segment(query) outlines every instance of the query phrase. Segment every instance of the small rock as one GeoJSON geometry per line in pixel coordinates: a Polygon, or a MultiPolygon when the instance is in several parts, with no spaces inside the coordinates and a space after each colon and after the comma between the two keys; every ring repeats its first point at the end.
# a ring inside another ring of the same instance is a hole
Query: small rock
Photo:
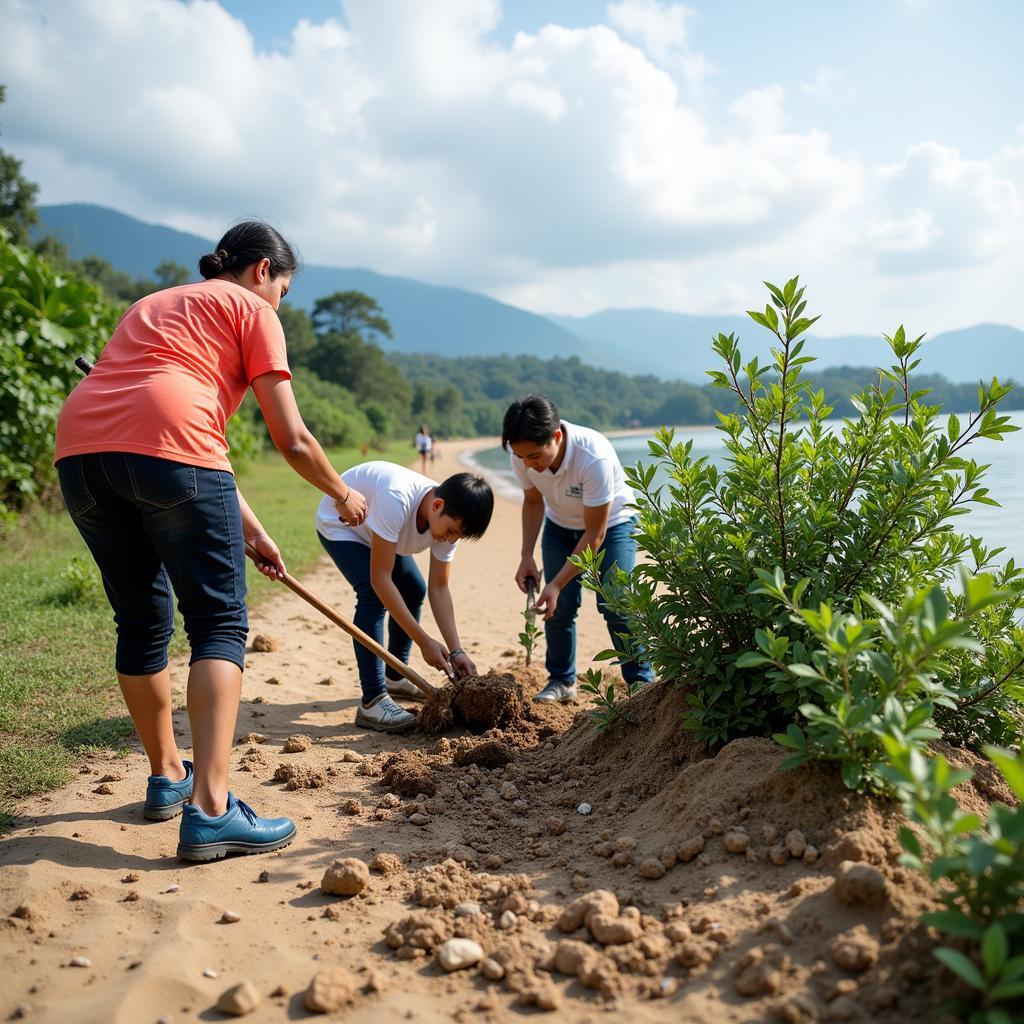
{"type": "Polygon", "coordinates": [[[398,856],[392,853],[384,852],[379,852],[374,857],[370,864],[370,869],[375,872],[385,875],[395,874],[402,869],[402,861],[398,856]]]}
{"type": "Polygon", "coordinates": [[[585,816],[591,814],[593,809],[591,803],[583,802],[578,805],[577,809],[577,813],[585,816]]]}
{"type": "Polygon", "coordinates": [[[401,804],[401,801],[397,794],[391,793],[385,793],[378,801],[377,806],[392,809],[398,808],[401,804]]]}
{"type": "Polygon", "coordinates": [[[280,680],[276,677],[271,677],[265,680],[267,685],[280,685],[280,680]]]}
{"type": "Polygon", "coordinates": [[[331,686],[335,684],[334,678],[330,676],[322,678],[318,681],[317,685],[326,686],[331,686]]]}
{"type": "Polygon", "coordinates": [[[353,798],[349,798],[341,804],[341,808],[344,813],[355,816],[360,814],[363,808],[361,802],[357,799],[353,798]]]}
{"type": "Polygon", "coordinates": [[[864,925],[860,924],[837,936],[828,947],[835,963],[842,969],[853,974],[863,973],[877,962],[880,951],[880,944],[868,931],[864,925]]]}
{"type": "Polygon", "coordinates": [[[464,902],[456,905],[454,912],[457,917],[471,917],[481,915],[481,908],[479,903],[471,902],[464,902]]]}
{"type": "Polygon", "coordinates": [[[254,638],[252,644],[253,651],[263,653],[273,652],[278,650],[278,644],[276,639],[269,635],[265,634],[257,634],[254,638]]]}
{"type": "Polygon", "coordinates": [[[551,835],[559,835],[565,832],[565,821],[561,818],[556,816],[552,816],[547,819],[546,825],[548,830],[551,835]]]}
{"type": "Polygon", "coordinates": [[[220,923],[227,924],[240,922],[241,916],[237,911],[225,910],[220,919],[220,923]]]}
{"type": "Polygon", "coordinates": [[[529,807],[527,801],[520,799],[516,799],[512,804],[512,809],[513,813],[521,815],[528,813],[529,807]]]}
{"type": "Polygon", "coordinates": [[[140,894],[135,890],[128,890],[122,898],[121,902],[136,902],[140,900],[140,894]]]}
{"type": "Polygon", "coordinates": [[[677,851],[678,857],[680,861],[687,863],[695,859],[704,849],[704,840],[703,836],[695,836],[683,842],[679,847],[677,851]]]}
{"type": "Polygon", "coordinates": [[[806,846],[802,859],[803,863],[809,866],[817,862],[819,858],[819,852],[816,847],[810,844],[806,846]]]}
{"type": "Polygon", "coordinates": [[[578,930],[593,915],[601,913],[614,917],[619,914],[619,901],[613,893],[607,890],[598,889],[577,897],[563,910],[557,922],[558,929],[564,933],[570,934],[578,930]]]}
{"type": "Polygon", "coordinates": [[[430,817],[425,814],[416,811],[407,818],[408,822],[416,826],[422,827],[428,825],[431,821],[430,817]]]}
{"type": "Polygon", "coordinates": [[[369,869],[364,862],[356,858],[346,858],[341,860],[336,860],[327,868],[321,882],[321,890],[328,894],[346,896],[353,896],[363,891],[369,883],[369,869]]]}
{"type": "Polygon", "coordinates": [[[17,1020],[25,1018],[30,1014],[32,1009],[29,1003],[21,1002],[17,1003],[8,1018],[12,1020],[17,1020]]]}
{"type": "Polygon", "coordinates": [[[842,861],[836,870],[833,892],[838,901],[849,906],[862,906],[875,907],[882,906],[888,898],[888,883],[883,874],[876,868],[868,864],[850,861],[842,861]]]}
{"type": "Polygon", "coordinates": [[[211,968],[207,968],[202,972],[204,977],[212,979],[216,979],[218,976],[218,972],[211,968]]]}
{"type": "Polygon", "coordinates": [[[779,866],[785,865],[790,859],[790,855],[788,850],[783,844],[777,844],[769,849],[769,858],[774,865],[779,866]]]}
{"type": "Polygon", "coordinates": [[[352,974],[345,969],[336,967],[320,972],[313,978],[304,994],[304,1006],[312,1012],[330,1013],[339,1009],[356,995],[358,985],[352,974]]]}
{"type": "Polygon", "coordinates": [[[86,968],[90,967],[92,963],[88,957],[82,956],[75,956],[70,959],[69,964],[70,967],[86,968]]]}
{"type": "Polygon", "coordinates": [[[69,899],[73,901],[81,901],[91,899],[93,896],[93,891],[84,885],[80,885],[72,891],[69,899]]]}
{"type": "Polygon", "coordinates": [[[470,939],[462,938],[454,938],[448,940],[441,945],[437,954],[438,963],[447,973],[473,966],[483,960],[483,950],[480,944],[470,939]]]}
{"type": "Polygon", "coordinates": [[[516,926],[517,920],[516,914],[510,910],[505,910],[499,917],[498,927],[503,930],[511,930],[516,926]]]}
{"type": "Polygon", "coordinates": [[[499,792],[501,799],[511,802],[519,798],[519,793],[517,788],[511,781],[506,781],[501,786],[499,792]]]}
{"type": "Polygon", "coordinates": [[[254,1010],[262,1000],[260,994],[252,982],[247,979],[223,992],[217,1001],[215,1008],[221,1012],[235,1016],[242,1016],[254,1010]]]}
{"type": "Polygon", "coordinates": [[[278,984],[269,994],[271,998],[287,998],[290,994],[290,990],[282,984],[278,984]]]}
{"type": "Polygon", "coordinates": [[[341,753],[341,761],[347,763],[357,763],[362,761],[363,759],[361,755],[354,751],[346,749],[341,753]]]}
{"type": "Polygon", "coordinates": [[[181,888],[179,884],[173,884],[160,892],[163,894],[174,894],[180,892],[181,888]]]}
{"type": "Polygon", "coordinates": [[[141,877],[138,872],[130,872],[120,879],[120,881],[125,884],[133,884],[139,882],[141,877]]]}
{"type": "Polygon", "coordinates": [[[256,881],[259,883],[269,883],[270,879],[269,871],[263,870],[265,871],[261,871],[256,881]]]}
{"type": "Polygon", "coordinates": [[[587,925],[594,938],[602,945],[620,945],[635,941],[641,936],[642,929],[639,921],[628,917],[615,917],[602,913],[597,913],[590,916],[587,921],[587,925]]]}
{"type": "Polygon", "coordinates": [[[93,793],[104,795],[110,795],[115,792],[114,787],[109,783],[102,783],[93,789],[93,793]]]}
{"type": "Polygon", "coordinates": [[[634,863],[635,858],[633,852],[628,850],[621,850],[614,853],[611,859],[613,866],[620,868],[628,866],[634,863]]]}
{"type": "Polygon", "coordinates": [[[806,838],[803,832],[797,829],[794,829],[787,833],[784,843],[791,857],[795,859],[801,859],[803,856],[807,847],[807,843],[806,838]]]}
{"type": "Polygon", "coordinates": [[[748,835],[745,831],[739,830],[729,830],[724,837],[724,844],[727,851],[734,854],[740,854],[745,853],[748,848],[750,840],[748,835]]]}
{"type": "Polygon", "coordinates": [[[641,861],[638,868],[641,877],[652,880],[656,880],[662,878],[666,873],[666,868],[664,864],[659,858],[649,857],[641,861]]]}
{"type": "Polygon", "coordinates": [[[485,867],[491,870],[500,869],[504,864],[504,860],[500,855],[492,853],[485,856],[483,863],[485,867]]]}
{"type": "Polygon", "coordinates": [[[27,904],[19,904],[10,915],[11,917],[23,920],[33,920],[36,916],[34,910],[27,904]]]}
{"type": "Polygon", "coordinates": [[[505,975],[505,967],[495,959],[487,957],[481,962],[481,971],[489,980],[496,981],[500,981],[505,975]]]}
{"type": "Polygon", "coordinates": [[[310,737],[305,735],[300,734],[287,737],[282,748],[282,752],[303,752],[309,750],[312,744],[310,737]]]}

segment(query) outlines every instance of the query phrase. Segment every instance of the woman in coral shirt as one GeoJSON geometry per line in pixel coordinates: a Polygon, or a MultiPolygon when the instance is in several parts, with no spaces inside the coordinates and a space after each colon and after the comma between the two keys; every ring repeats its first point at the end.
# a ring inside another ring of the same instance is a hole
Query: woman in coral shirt
{"type": "Polygon", "coordinates": [[[177,854],[190,860],[212,860],[231,852],[258,853],[287,846],[296,833],[289,818],[262,819],[228,791],[229,756],[239,701],[246,637],[245,543],[259,552],[258,569],[272,579],[285,570],[279,550],[237,489],[227,456],[226,425],[251,385],[276,447],[297,473],[332,498],[342,520],[360,524],[367,509],[362,495],[346,486],[302,421],[291,388],[284,335],[276,311],[298,265],[293,249],[276,230],[260,222],[244,222],[230,229],[198,266],[205,282],[158,291],[129,307],[93,370],[67,398],[57,425],[55,460],[65,504],[101,571],[117,630],[116,667],[119,684],[151,764],[144,815],[162,821],[182,813],[177,854]],[[174,624],[172,585],[191,646],[187,697],[195,764],[181,760],[173,732],[167,651],[174,624]]]}

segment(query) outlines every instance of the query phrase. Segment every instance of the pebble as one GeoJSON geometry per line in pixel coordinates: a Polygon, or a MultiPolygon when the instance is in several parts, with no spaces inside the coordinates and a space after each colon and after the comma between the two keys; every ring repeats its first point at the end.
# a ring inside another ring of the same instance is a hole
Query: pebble
{"type": "Polygon", "coordinates": [[[483,950],[480,944],[470,939],[462,938],[454,938],[448,940],[440,946],[437,955],[439,965],[447,972],[451,972],[473,966],[483,960],[483,950]]]}
{"type": "Polygon", "coordinates": [[[408,822],[416,826],[422,827],[430,823],[430,817],[420,812],[415,812],[408,817],[408,822]]]}
{"type": "Polygon", "coordinates": [[[369,883],[370,879],[369,870],[366,864],[357,858],[347,858],[340,860],[335,860],[326,870],[321,882],[321,890],[325,893],[344,896],[353,896],[363,891],[369,883]]]}
{"type": "Polygon", "coordinates": [[[109,783],[103,783],[94,788],[93,792],[102,795],[110,795],[115,792],[114,787],[109,783]]]}
{"type": "Polygon", "coordinates": [[[282,752],[303,752],[309,750],[312,744],[310,737],[300,734],[287,737],[282,748],[282,752]]]}
{"type": "Polygon", "coordinates": [[[459,903],[455,908],[455,912],[456,916],[465,917],[476,916],[481,914],[481,908],[479,903],[471,902],[459,903]]]}
{"type": "Polygon", "coordinates": [[[503,930],[510,930],[514,928],[517,922],[517,916],[512,910],[505,910],[500,916],[498,924],[499,928],[503,930]]]}
{"type": "Polygon", "coordinates": [[[565,832],[566,827],[563,819],[556,816],[552,816],[548,818],[546,823],[548,831],[553,835],[559,835],[565,832]]]}
{"type": "Polygon", "coordinates": [[[577,808],[578,813],[585,816],[591,814],[593,809],[591,804],[584,802],[579,804],[577,808]]]}
{"type": "Polygon", "coordinates": [[[224,911],[220,919],[220,923],[228,924],[233,923],[238,923],[241,919],[241,915],[235,911],[228,910],[224,911]]]}
{"type": "Polygon", "coordinates": [[[261,871],[256,881],[259,883],[268,883],[270,880],[270,876],[268,871],[264,870],[265,871],[261,871]]]}
{"type": "Polygon", "coordinates": [[[235,1016],[242,1016],[254,1010],[259,1004],[261,1000],[261,995],[252,982],[247,979],[223,992],[216,1003],[216,1009],[221,1012],[235,1016]]]}
{"type": "Polygon", "coordinates": [[[501,981],[505,974],[505,969],[503,965],[495,959],[488,957],[483,960],[481,964],[481,971],[489,980],[496,981],[501,981]]]}
{"type": "Polygon", "coordinates": [[[351,973],[342,968],[332,968],[320,972],[312,979],[304,995],[304,1006],[311,1011],[321,1013],[330,1013],[339,1009],[355,995],[358,987],[355,979],[351,973]]]}
{"type": "Polygon", "coordinates": [[[207,968],[202,972],[204,977],[214,979],[218,977],[218,972],[210,968],[207,968]]]}
{"type": "Polygon", "coordinates": [[[744,853],[747,849],[749,845],[749,836],[745,831],[739,830],[733,830],[726,833],[724,839],[724,844],[727,851],[736,854],[744,853]]]}
{"type": "Polygon", "coordinates": [[[161,891],[163,895],[164,894],[171,894],[178,893],[181,888],[179,884],[173,884],[166,889],[161,891]]]}
{"type": "Polygon", "coordinates": [[[69,960],[69,966],[73,967],[86,968],[90,967],[92,963],[88,957],[82,956],[75,956],[69,960]]]}

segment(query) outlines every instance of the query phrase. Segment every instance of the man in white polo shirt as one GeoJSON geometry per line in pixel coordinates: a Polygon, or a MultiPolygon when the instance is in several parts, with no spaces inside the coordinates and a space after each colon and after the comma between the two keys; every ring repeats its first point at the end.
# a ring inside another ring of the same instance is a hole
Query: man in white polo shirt
{"type": "MultiPolygon", "coordinates": [[[[602,578],[616,564],[627,572],[632,570],[636,557],[634,497],[614,448],[601,433],[562,420],[553,402],[545,395],[528,395],[509,405],[503,420],[502,446],[510,451],[511,466],[524,491],[521,559],[515,578],[521,590],[526,592],[528,578],[541,579],[534,557],[535,544],[543,526],[541,545],[545,584],[535,606],[545,617],[547,683],[534,700],[566,702],[576,699],[575,622],[583,594],[578,569],[567,559],[586,550],[603,551],[602,578]]],[[[609,609],[598,594],[597,605],[606,621],[614,647],[623,650],[619,634],[628,632],[628,621],[609,609]]],[[[653,669],[647,661],[625,661],[621,667],[626,682],[645,684],[654,679],[653,669]]]]}
{"type": "MultiPolygon", "coordinates": [[[[470,473],[455,474],[440,484],[410,469],[380,460],[355,465],[341,476],[345,483],[364,495],[368,506],[365,522],[351,527],[341,520],[332,504],[320,502],[316,523],[320,542],[356,592],[355,625],[383,644],[385,616],[389,618],[388,651],[406,663],[415,641],[428,665],[448,673],[475,674],[477,669],[460,644],[449,585],[451,566],[458,539],[482,537],[493,511],[493,495],[487,481],[470,473]],[[443,641],[431,637],[419,624],[421,606],[426,595],[443,641]],[[430,548],[428,582],[424,581],[412,555],[430,548]]],[[[363,697],[355,715],[358,726],[388,732],[401,732],[414,726],[417,718],[394,701],[393,695],[420,698],[420,692],[359,643],[353,642],[363,697]]]]}

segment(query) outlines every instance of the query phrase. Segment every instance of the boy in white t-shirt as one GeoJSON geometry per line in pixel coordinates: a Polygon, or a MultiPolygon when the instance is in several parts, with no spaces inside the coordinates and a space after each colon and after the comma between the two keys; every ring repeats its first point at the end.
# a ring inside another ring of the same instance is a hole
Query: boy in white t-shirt
{"type": "MultiPolygon", "coordinates": [[[[440,484],[414,471],[389,462],[373,461],[355,466],[341,475],[346,484],[364,495],[368,507],[365,522],[351,527],[340,519],[332,501],[321,501],[316,517],[319,540],[356,592],[355,625],[383,644],[385,614],[389,615],[388,650],[405,663],[415,640],[428,664],[449,674],[476,674],[476,668],[459,641],[449,584],[451,564],[458,539],[482,537],[493,512],[493,495],[487,481],[470,473],[457,473],[440,484]],[[444,641],[434,639],[418,624],[422,605],[426,595],[444,641]],[[429,583],[424,581],[412,555],[430,548],[429,583]]],[[[398,733],[414,726],[416,717],[396,704],[392,695],[420,698],[420,691],[388,668],[381,659],[353,641],[363,695],[355,722],[366,728],[398,733]]]]}
{"type": "MultiPolygon", "coordinates": [[[[525,593],[528,579],[540,580],[540,572],[534,559],[535,543],[543,525],[541,545],[545,584],[535,603],[545,619],[547,685],[533,698],[538,701],[570,702],[576,698],[576,618],[583,594],[578,569],[567,559],[586,550],[603,551],[602,578],[616,565],[628,572],[634,567],[636,556],[634,494],[626,483],[621,463],[611,443],[599,432],[562,420],[553,402],[545,395],[528,395],[509,405],[503,420],[502,446],[510,451],[511,467],[524,490],[521,560],[514,579],[525,593]]],[[[623,650],[620,634],[629,632],[628,621],[608,608],[599,594],[597,602],[616,650],[623,650]]],[[[654,679],[651,663],[633,660],[622,663],[622,673],[627,682],[645,684],[654,679]]]]}

